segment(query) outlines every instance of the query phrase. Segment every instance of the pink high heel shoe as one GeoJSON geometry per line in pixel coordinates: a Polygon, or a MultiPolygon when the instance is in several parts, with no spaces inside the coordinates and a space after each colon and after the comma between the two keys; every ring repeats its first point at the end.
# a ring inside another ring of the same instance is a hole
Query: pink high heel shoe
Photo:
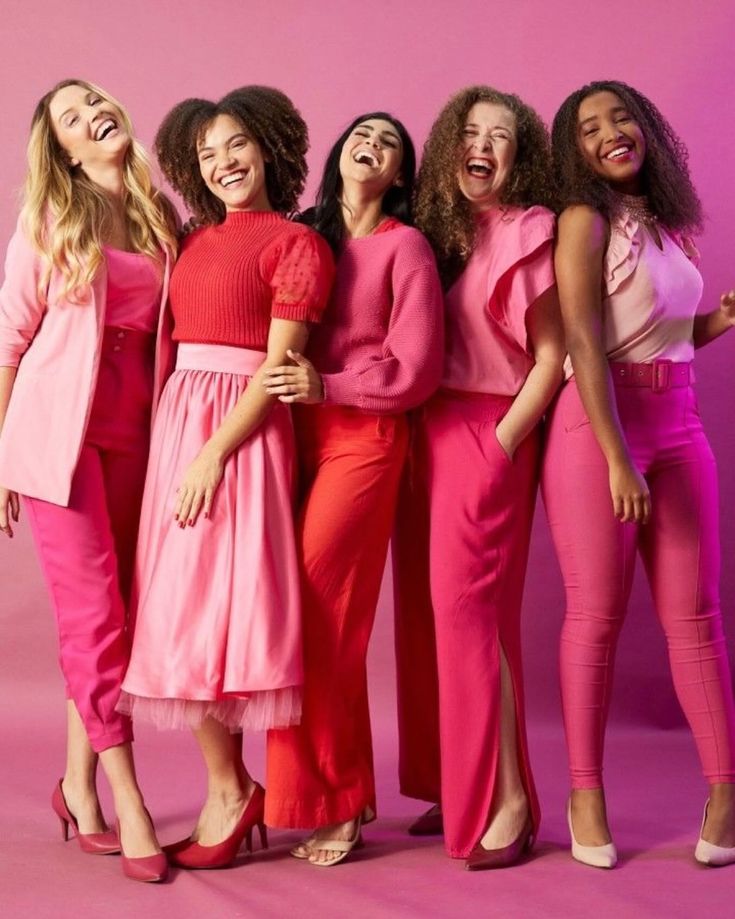
{"type": "MultiPolygon", "coordinates": [[[[168,860],[164,851],[149,856],[137,857],[127,857],[121,848],[122,869],[125,876],[131,879],[147,883],[156,883],[165,881],[168,875],[168,860]]],[[[119,821],[117,821],[117,836],[121,838],[119,821]]],[[[146,808],[146,813],[152,825],[152,820],[146,808]]]]}
{"type": "Polygon", "coordinates": [[[61,778],[52,793],[51,804],[60,821],[63,839],[67,842],[70,837],[69,828],[73,827],[73,836],[75,836],[82,851],[88,854],[96,854],[100,855],[117,854],[121,851],[119,839],[116,833],[110,829],[102,833],[86,834],[80,833],[77,821],[69,809],[62,791],[62,781],[61,778]]]}
{"type": "Polygon", "coordinates": [[[204,846],[189,838],[165,847],[173,865],[188,869],[215,869],[229,867],[234,861],[244,840],[248,851],[252,853],[252,834],[254,827],[258,828],[262,849],[268,848],[267,831],[264,821],[264,810],[265,796],[264,789],[256,782],[255,787],[248,803],[230,835],[224,841],[212,846],[204,846]]]}

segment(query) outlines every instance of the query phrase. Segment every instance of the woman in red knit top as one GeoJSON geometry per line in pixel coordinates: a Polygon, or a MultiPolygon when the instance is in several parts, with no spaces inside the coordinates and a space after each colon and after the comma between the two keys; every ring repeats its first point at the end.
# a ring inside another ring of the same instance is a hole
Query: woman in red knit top
{"type": "Polygon", "coordinates": [[[366,680],[366,657],[396,505],[398,484],[407,449],[406,411],[424,401],[439,383],[443,342],[441,289],[432,252],[422,234],[408,225],[415,166],[414,146],[401,122],[379,111],[356,118],[334,145],[327,160],[316,207],[304,217],[329,240],[338,257],[335,285],[323,323],[310,339],[310,360],[290,351],[293,364],[266,372],[266,391],[285,402],[320,403],[297,409],[295,421],[302,469],[297,542],[300,554],[304,608],[305,675],[302,725],[269,733],[267,822],[272,825],[318,829],[291,853],[323,867],[342,861],[360,839],[361,820],[375,815],[375,793],[366,680]]]}
{"type": "Polygon", "coordinates": [[[120,701],[124,710],[164,727],[192,727],[208,769],[208,796],[192,836],[167,850],[172,861],[183,867],[220,867],[232,861],[257,824],[264,844],[263,789],[251,779],[243,764],[238,730],[288,726],[300,718],[302,673],[299,583],[292,525],[292,472],[294,452],[289,411],[260,385],[268,368],[282,364],[289,349],[301,350],[307,341],[308,323],[320,320],[332,280],[333,264],[329,248],[317,233],[284,217],[295,208],[306,176],[307,127],[286,96],[266,87],[248,87],[232,92],[217,104],[192,98],[176,106],[164,120],[155,142],[163,172],[193,211],[200,226],[185,239],[169,291],[174,339],[178,344],[177,366],[164,389],[154,428],[138,548],[136,621],[132,654],[120,701]]]}

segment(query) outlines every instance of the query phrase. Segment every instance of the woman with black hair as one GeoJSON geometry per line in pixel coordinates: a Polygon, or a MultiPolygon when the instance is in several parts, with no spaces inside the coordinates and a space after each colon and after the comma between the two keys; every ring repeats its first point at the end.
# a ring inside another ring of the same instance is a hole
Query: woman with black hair
{"type": "Polygon", "coordinates": [[[687,170],[685,148],[661,114],[645,96],[621,82],[593,82],[569,96],[554,119],[552,144],[561,197],[556,270],[569,354],[567,377],[550,421],[543,483],[546,508],[566,586],[567,606],[560,651],[562,693],[572,784],[568,815],[573,857],[588,865],[611,868],[618,860],[607,823],[602,776],[603,745],[616,645],[630,593],[636,550],[640,550],[667,641],[676,694],[694,733],[710,793],[695,858],[708,865],[735,863],[735,709],[720,610],[719,579],[718,493],[716,464],[701,424],[692,383],[693,352],[729,329],[735,321],[735,292],[723,297],[715,311],[697,315],[703,280],[693,262],[697,252],[684,234],[701,227],[701,206],[687,170]]]}
{"type": "Polygon", "coordinates": [[[375,794],[366,677],[366,658],[408,442],[406,411],[424,401],[440,382],[443,341],[441,289],[432,251],[420,232],[408,225],[415,166],[413,143],[402,124],[387,113],[375,112],[357,117],[335,143],[328,157],[316,205],[304,218],[327,238],[337,257],[337,276],[323,324],[310,338],[310,359],[289,351],[293,364],[268,371],[265,390],[285,402],[307,404],[294,412],[301,464],[300,508],[297,537],[300,555],[304,614],[305,674],[303,719],[299,726],[269,733],[266,822],[278,826],[318,829],[291,853],[322,867],[342,861],[360,840],[361,819],[375,816],[375,794]]]}

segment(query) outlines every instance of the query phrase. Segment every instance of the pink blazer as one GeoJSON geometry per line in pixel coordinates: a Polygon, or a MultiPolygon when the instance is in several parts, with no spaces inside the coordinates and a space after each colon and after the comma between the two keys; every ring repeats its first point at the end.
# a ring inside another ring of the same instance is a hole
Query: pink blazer
{"type": "MultiPolygon", "coordinates": [[[[23,494],[67,507],[73,475],[79,458],[91,410],[99,365],[105,314],[107,280],[104,265],[93,281],[90,299],[82,305],[63,300],[63,276],[54,268],[48,285],[47,307],[38,302],[37,288],[43,262],[19,222],[7,251],[4,282],[0,291],[0,367],[17,367],[17,373],[0,439],[0,485],[23,494]]],[[[170,266],[166,257],[155,359],[154,406],[173,364],[172,319],[166,307],[170,266]]]]}

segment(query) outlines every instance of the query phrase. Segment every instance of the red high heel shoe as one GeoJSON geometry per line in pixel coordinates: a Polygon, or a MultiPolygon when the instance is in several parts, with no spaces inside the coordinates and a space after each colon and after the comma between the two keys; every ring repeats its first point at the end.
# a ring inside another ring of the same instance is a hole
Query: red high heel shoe
{"type": "Polygon", "coordinates": [[[51,800],[52,808],[59,818],[61,825],[63,840],[68,842],[69,836],[69,826],[73,827],[74,834],[82,851],[88,854],[94,854],[103,855],[120,853],[121,849],[118,837],[112,829],[101,833],[87,834],[80,833],[77,821],[68,808],[62,789],[62,780],[60,779],[53,792],[51,800]]]}
{"type": "MultiPolygon", "coordinates": [[[[128,857],[121,851],[123,874],[130,879],[148,883],[157,883],[166,880],[168,873],[168,860],[164,852],[156,853],[150,856],[136,857],[128,857]]],[[[119,821],[117,821],[117,832],[120,837],[120,828],[119,821]]],[[[152,825],[152,820],[147,810],[145,811],[152,825]]]]}
{"type": "Polygon", "coordinates": [[[513,842],[501,849],[485,849],[479,841],[474,847],[467,858],[465,865],[466,869],[471,871],[493,869],[508,867],[519,861],[521,857],[532,849],[534,843],[533,826],[530,814],[529,814],[519,834],[513,842]]]}
{"type": "Polygon", "coordinates": [[[252,853],[252,830],[258,827],[262,849],[268,848],[267,831],[264,822],[264,812],[265,792],[261,785],[255,782],[255,787],[248,803],[229,837],[214,846],[203,846],[189,838],[165,847],[172,863],[177,866],[189,869],[215,869],[227,867],[233,863],[244,839],[248,851],[252,853]]]}

